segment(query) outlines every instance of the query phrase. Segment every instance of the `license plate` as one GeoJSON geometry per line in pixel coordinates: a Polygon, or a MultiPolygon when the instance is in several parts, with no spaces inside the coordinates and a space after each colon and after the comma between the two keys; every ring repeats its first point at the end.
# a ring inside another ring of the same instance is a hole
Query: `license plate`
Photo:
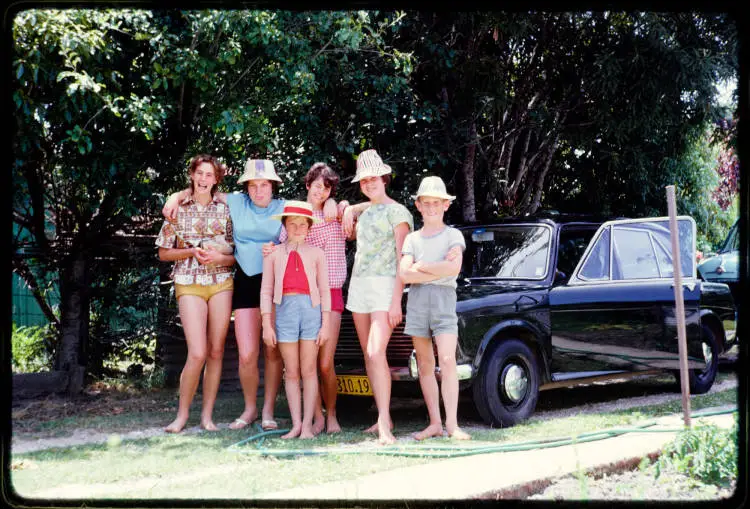
{"type": "Polygon", "coordinates": [[[367,376],[345,375],[337,375],[337,393],[340,394],[372,396],[373,394],[369,380],[367,376]]]}

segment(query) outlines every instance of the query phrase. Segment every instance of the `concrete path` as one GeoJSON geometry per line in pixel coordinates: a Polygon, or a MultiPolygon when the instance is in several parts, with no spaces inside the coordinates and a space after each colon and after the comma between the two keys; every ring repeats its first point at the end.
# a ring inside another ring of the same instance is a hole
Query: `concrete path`
{"type": "MultiPolygon", "coordinates": [[[[453,458],[374,474],[344,482],[334,482],[313,486],[308,486],[266,494],[258,498],[278,500],[375,500],[379,501],[430,500],[465,500],[495,494],[507,493],[509,498],[514,498],[513,493],[522,492],[532,485],[581,471],[604,469],[627,463],[636,465],[644,457],[656,454],[677,435],[675,431],[629,433],[601,440],[551,448],[512,452],[500,452],[453,458]]],[[[693,419],[692,424],[711,423],[722,427],[731,428],[734,418],[733,412],[693,419]]],[[[681,413],[657,419],[657,425],[645,429],[677,429],[683,426],[681,413]]],[[[711,410],[727,410],[734,407],[730,406],[711,410]]]]}

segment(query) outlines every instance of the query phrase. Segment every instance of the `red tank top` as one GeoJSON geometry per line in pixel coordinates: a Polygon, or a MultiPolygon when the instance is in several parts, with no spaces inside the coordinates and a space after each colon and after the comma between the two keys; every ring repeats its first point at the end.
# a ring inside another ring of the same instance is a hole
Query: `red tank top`
{"type": "Polygon", "coordinates": [[[310,294],[309,284],[300,255],[296,250],[289,253],[288,260],[283,279],[283,294],[289,293],[310,294]]]}

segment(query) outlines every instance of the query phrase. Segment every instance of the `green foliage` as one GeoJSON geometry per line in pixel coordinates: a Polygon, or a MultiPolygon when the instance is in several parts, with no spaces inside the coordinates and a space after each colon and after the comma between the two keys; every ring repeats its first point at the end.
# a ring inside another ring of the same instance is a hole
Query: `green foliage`
{"type": "Polygon", "coordinates": [[[447,12],[230,10],[27,9],[13,19],[12,92],[15,125],[12,168],[14,221],[19,233],[13,240],[13,269],[43,296],[49,280],[60,280],[61,305],[55,324],[58,339],[80,336],[85,354],[92,370],[111,355],[127,358],[124,345],[153,333],[164,298],[158,294],[153,246],[135,241],[157,233],[164,196],[187,185],[186,162],[197,152],[213,153],[229,165],[223,189],[233,191],[246,158],[272,158],[284,181],[279,194],[286,198],[304,197],[303,175],[314,161],[326,161],[343,176],[336,199],[361,200],[358,187],[347,184],[355,172],[355,155],[365,148],[376,148],[395,171],[389,194],[411,207],[413,193],[424,175],[440,175],[459,200],[448,210],[448,222],[461,222],[463,206],[474,193],[478,219],[535,211],[538,207],[634,216],[663,214],[664,185],[677,183],[683,209],[698,220],[699,248],[714,246],[731,220],[722,212],[700,206],[710,179],[703,173],[710,158],[701,138],[704,127],[718,114],[712,98],[716,81],[737,76],[736,26],[726,16],[698,13],[447,12]],[[475,169],[474,184],[464,193],[464,166],[475,169]],[[84,261],[86,278],[73,278],[74,261],[84,261]],[[88,328],[68,318],[90,315],[88,328]]]}
{"type": "Polygon", "coordinates": [[[654,465],[657,477],[668,468],[697,479],[703,482],[716,485],[728,485],[730,481],[737,478],[737,469],[738,453],[736,437],[738,432],[736,416],[734,426],[730,429],[725,429],[712,425],[702,425],[680,432],[672,442],[666,446],[662,454],[654,465]]]}
{"type": "Polygon", "coordinates": [[[12,351],[11,365],[13,372],[22,373],[28,373],[41,372],[49,370],[52,364],[51,345],[51,329],[48,325],[42,326],[18,326],[13,322],[11,331],[12,351]]]}

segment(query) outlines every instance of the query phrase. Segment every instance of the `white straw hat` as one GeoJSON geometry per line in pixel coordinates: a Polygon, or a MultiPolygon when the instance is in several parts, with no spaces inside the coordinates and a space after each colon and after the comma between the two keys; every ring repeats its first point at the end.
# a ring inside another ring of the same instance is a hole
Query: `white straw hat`
{"type": "Polygon", "coordinates": [[[416,200],[420,197],[424,196],[450,200],[454,200],[456,196],[448,195],[445,184],[439,176],[427,176],[422,179],[416,195],[412,195],[412,198],[416,200]]]}
{"type": "Polygon", "coordinates": [[[274,168],[272,161],[268,160],[261,160],[247,159],[244,172],[238,180],[238,183],[243,183],[250,180],[261,179],[283,182],[282,180],[277,174],[274,168]]]}
{"type": "Polygon", "coordinates": [[[360,153],[356,162],[356,172],[355,176],[352,180],[352,182],[357,182],[363,178],[374,177],[390,174],[392,170],[390,166],[384,163],[378,153],[373,149],[369,149],[360,153]]]}
{"type": "Polygon", "coordinates": [[[311,219],[315,223],[321,223],[322,220],[313,216],[313,212],[312,205],[305,201],[287,200],[285,203],[284,208],[282,213],[271,216],[274,219],[280,219],[283,217],[296,216],[311,219]]]}

